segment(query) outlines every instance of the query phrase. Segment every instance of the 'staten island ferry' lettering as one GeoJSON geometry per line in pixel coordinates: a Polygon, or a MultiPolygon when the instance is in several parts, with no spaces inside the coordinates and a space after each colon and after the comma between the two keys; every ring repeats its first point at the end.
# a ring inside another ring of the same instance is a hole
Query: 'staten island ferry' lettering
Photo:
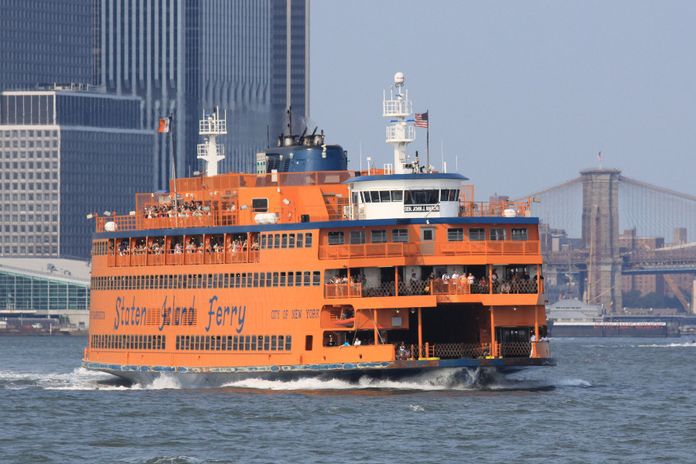
{"type": "Polygon", "coordinates": [[[380,170],[348,171],[346,154],[340,146],[325,144],[323,134],[281,135],[277,146],[257,155],[257,174],[217,173],[217,163],[223,156],[214,138],[226,132],[226,121],[216,112],[200,121],[200,132],[206,139],[197,152],[208,168],[203,176],[171,180],[169,193],[138,194],[135,211],[129,215],[97,217],[94,237],[89,341],[84,354],[84,367],[114,374],[133,382],[148,382],[165,372],[176,376],[185,384],[216,385],[246,377],[283,378],[323,375],[356,378],[363,375],[394,377],[440,368],[490,368],[505,370],[553,364],[547,342],[538,220],[530,216],[530,202],[515,203],[501,200],[483,203],[473,202],[473,189],[460,174],[437,172],[406,155],[406,146],[416,138],[411,103],[404,87],[403,74],[397,73],[391,90],[384,95],[383,114],[389,120],[386,141],[394,145],[394,162],[380,170]]]}

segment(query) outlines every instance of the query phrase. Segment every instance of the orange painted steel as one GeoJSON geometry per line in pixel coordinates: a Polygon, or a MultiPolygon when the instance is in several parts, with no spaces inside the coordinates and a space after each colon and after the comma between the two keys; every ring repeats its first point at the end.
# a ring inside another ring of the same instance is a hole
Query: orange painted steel
{"type": "MultiPolygon", "coordinates": [[[[352,172],[257,174],[225,174],[212,178],[177,179],[176,193],[137,194],[135,214],[102,216],[96,219],[96,232],[112,232],[95,238],[92,271],[93,283],[90,307],[90,344],[85,351],[85,361],[134,366],[180,366],[194,368],[371,362],[396,362],[395,348],[388,339],[382,344],[379,332],[402,331],[417,323],[417,347],[410,350],[411,357],[464,356],[500,356],[506,349],[518,357],[524,346],[502,346],[495,336],[496,323],[512,327],[534,327],[538,335],[545,323],[544,307],[537,307],[542,299],[543,281],[510,281],[510,287],[492,283],[492,265],[533,265],[540,276],[541,252],[537,225],[525,224],[529,240],[471,240],[469,228],[480,228],[488,239],[492,227],[505,229],[504,237],[512,237],[512,227],[505,215],[527,216],[530,203],[473,203],[472,193],[462,197],[460,216],[474,217],[495,216],[501,219],[495,224],[432,224],[436,239],[428,244],[420,241],[420,224],[357,228],[349,218],[349,189],[343,182],[356,174],[352,172]],[[490,332],[490,339],[449,345],[438,340],[431,328],[422,324],[447,306],[464,312],[490,306],[490,321],[483,319],[478,331],[490,332]],[[425,277],[408,280],[406,267],[478,266],[485,270],[485,284],[425,277]],[[371,230],[407,229],[409,241],[329,245],[328,232],[362,230],[368,238],[371,230]],[[312,241],[293,247],[274,248],[261,248],[261,238],[275,234],[293,235],[293,242],[311,234],[312,241]],[[235,233],[223,231],[225,226],[257,226],[260,214],[277,224],[273,231],[235,233]],[[360,346],[327,346],[324,341],[328,331],[349,343],[354,332],[372,330],[360,346]],[[352,280],[366,268],[383,269],[390,282],[352,280]],[[447,228],[467,228],[462,241],[447,241],[447,228]],[[398,315],[417,307],[417,321],[398,315]],[[339,270],[346,281],[328,283],[327,275],[336,276],[339,270]],[[335,221],[331,229],[319,228],[316,222],[335,221]],[[505,308],[514,306],[522,309],[511,316],[505,308]],[[129,231],[139,231],[144,237],[130,237],[129,231]],[[193,228],[204,228],[202,233],[187,234],[193,228]],[[295,224],[291,230],[280,230],[283,224],[295,224]],[[278,337],[288,344],[277,350],[278,337]],[[266,207],[258,207],[258,199],[266,199],[266,207]],[[352,310],[353,317],[340,316],[352,310]],[[296,280],[289,286],[290,274],[296,280]]],[[[548,344],[536,341],[533,356],[548,357],[548,344]]]]}

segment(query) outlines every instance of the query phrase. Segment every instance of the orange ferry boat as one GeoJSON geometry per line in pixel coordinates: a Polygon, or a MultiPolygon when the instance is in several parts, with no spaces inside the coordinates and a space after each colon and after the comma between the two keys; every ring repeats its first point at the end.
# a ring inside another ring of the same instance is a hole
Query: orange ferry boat
{"type": "Polygon", "coordinates": [[[530,216],[530,202],[473,202],[473,189],[460,174],[437,172],[406,155],[405,148],[416,136],[402,73],[396,73],[394,86],[384,95],[383,114],[390,120],[386,141],[394,146],[394,163],[380,170],[348,171],[346,154],[339,145],[326,145],[322,134],[280,136],[278,146],[257,155],[257,174],[217,173],[217,163],[223,156],[214,138],[226,132],[226,123],[216,112],[200,122],[200,132],[206,139],[197,153],[207,164],[206,175],[170,181],[170,193],[138,194],[134,213],[97,217],[93,253],[89,338],[83,361],[85,368],[108,372],[132,382],[149,382],[166,372],[177,376],[184,385],[217,385],[248,377],[287,378],[310,376],[337,376],[355,378],[364,375],[394,377],[440,368],[492,368],[509,372],[528,366],[552,365],[548,347],[538,220],[530,216]]]}

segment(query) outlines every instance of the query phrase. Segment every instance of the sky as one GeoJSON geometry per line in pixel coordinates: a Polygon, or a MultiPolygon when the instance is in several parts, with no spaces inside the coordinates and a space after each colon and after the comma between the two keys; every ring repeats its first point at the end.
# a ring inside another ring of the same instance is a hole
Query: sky
{"type": "MultiPolygon", "coordinates": [[[[359,168],[361,147],[363,156],[372,156],[377,168],[392,160],[392,148],[384,142],[385,122],[381,115],[383,89],[389,89],[396,71],[404,72],[415,112],[429,111],[431,122],[431,162],[440,168],[442,152],[450,173],[456,167],[475,184],[477,200],[485,200],[493,193],[523,196],[577,177],[580,170],[598,166],[597,153],[602,151],[602,166],[621,169],[625,176],[696,195],[696,1],[653,0],[573,1],[361,0],[311,0],[310,121],[326,131],[328,142],[340,144],[348,151],[351,168],[359,168]]],[[[425,152],[425,129],[417,129],[417,139],[408,149],[425,152]]]]}

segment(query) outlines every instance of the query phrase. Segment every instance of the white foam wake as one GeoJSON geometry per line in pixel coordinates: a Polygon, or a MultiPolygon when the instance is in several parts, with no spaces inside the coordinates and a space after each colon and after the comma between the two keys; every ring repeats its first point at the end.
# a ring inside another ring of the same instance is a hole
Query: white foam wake
{"type": "Polygon", "coordinates": [[[13,390],[36,388],[48,390],[68,390],[125,389],[126,387],[114,385],[103,385],[99,382],[114,378],[109,374],[92,371],[79,367],[70,372],[30,372],[0,371],[0,387],[13,390]]]}
{"type": "Polygon", "coordinates": [[[637,347],[642,348],[696,348],[696,341],[691,341],[689,342],[678,343],[658,344],[649,344],[637,345],[637,347]]]}

